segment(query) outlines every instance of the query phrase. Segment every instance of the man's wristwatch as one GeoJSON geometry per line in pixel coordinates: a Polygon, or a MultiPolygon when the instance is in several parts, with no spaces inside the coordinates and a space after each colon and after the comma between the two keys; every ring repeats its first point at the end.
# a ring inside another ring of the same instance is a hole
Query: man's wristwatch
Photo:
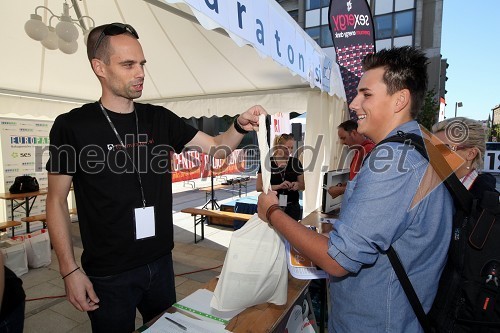
{"type": "Polygon", "coordinates": [[[242,134],[246,134],[250,132],[242,128],[240,124],[238,122],[238,118],[240,116],[236,116],[233,123],[234,125],[234,127],[238,133],[242,134]]]}

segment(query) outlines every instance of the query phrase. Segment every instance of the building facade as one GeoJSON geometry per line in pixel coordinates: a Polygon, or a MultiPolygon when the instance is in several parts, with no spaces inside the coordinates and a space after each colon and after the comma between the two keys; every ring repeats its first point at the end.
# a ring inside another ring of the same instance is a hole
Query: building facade
{"type": "MultiPolygon", "coordinates": [[[[441,57],[441,42],[443,7],[443,0],[367,0],[370,7],[373,19],[375,34],[375,45],[377,50],[408,45],[422,49],[430,59],[428,68],[429,80],[429,90],[434,90],[436,98],[440,97],[445,98],[445,88],[447,61],[441,57]]],[[[335,59],[335,51],[329,25],[328,15],[330,0],[277,0],[309,35],[326,51],[329,56],[335,59]]],[[[350,0],[343,0],[338,3],[348,2],[350,0]]]]}

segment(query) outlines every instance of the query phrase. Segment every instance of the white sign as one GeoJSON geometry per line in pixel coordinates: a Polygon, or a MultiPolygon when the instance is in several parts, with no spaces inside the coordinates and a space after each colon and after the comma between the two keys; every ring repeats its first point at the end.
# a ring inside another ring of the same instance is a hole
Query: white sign
{"type": "Polygon", "coordinates": [[[492,150],[488,150],[485,152],[484,161],[484,167],[483,171],[485,172],[494,173],[500,173],[500,151],[492,150]]]}
{"type": "MultiPolygon", "coordinates": [[[[39,183],[40,188],[47,188],[47,173],[45,170],[45,166],[48,159],[49,134],[53,121],[32,120],[9,118],[0,118],[0,130],[2,166],[2,172],[0,171],[0,180],[3,180],[4,187],[0,192],[8,193],[10,187],[13,183],[16,176],[28,175],[36,177],[39,183]]],[[[45,211],[45,196],[40,196],[36,198],[30,213],[32,215],[40,214],[45,211]]],[[[0,210],[4,210],[3,219],[11,220],[11,205],[9,200],[5,200],[1,205],[3,206],[0,210]]],[[[19,221],[21,217],[25,217],[25,211],[20,207],[14,211],[13,219],[19,221]]],[[[42,228],[42,223],[30,223],[30,231],[34,231],[42,228]]],[[[25,225],[15,227],[15,234],[23,234],[25,231],[25,225]]]]}
{"type": "MultiPolygon", "coordinates": [[[[324,54],[319,46],[290,16],[281,14],[285,9],[273,2],[243,0],[181,0],[184,2],[192,7],[195,15],[201,24],[207,29],[213,29],[219,26],[225,29],[238,44],[249,44],[262,53],[273,58],[274,60],[309,82],[311,86],[316,86],[328,93],[332,93],[330,83],[332,61],[324,54]]],[[[179,2],[180,0],[165,0],[171,3],[179,2]]]]}

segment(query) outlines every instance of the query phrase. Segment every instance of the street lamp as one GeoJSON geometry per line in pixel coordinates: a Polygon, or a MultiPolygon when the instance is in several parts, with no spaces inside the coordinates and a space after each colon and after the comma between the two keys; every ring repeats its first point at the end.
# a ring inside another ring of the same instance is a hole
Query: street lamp
{"type": "Polygon", "coordinates": [[[455,117],[457,117],[457,109],[458,107],[462,107],[463,105],[463,103],[461,102],[456,102],[455,105],[455,117]]]}

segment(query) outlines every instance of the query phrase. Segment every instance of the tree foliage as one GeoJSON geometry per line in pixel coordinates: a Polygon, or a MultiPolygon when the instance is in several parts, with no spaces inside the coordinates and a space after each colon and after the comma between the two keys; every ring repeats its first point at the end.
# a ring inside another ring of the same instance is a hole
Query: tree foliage
{"type": "Polygon", "coordinates": [[[417,118],[418,122],[427,129],[430,130],[435,123],[436,123],[438,119],[439,105],[438,101],[436,99],[436,95],[434,90],[429,90],[426,94],[422,108],[420,113],[417,118]]]}

